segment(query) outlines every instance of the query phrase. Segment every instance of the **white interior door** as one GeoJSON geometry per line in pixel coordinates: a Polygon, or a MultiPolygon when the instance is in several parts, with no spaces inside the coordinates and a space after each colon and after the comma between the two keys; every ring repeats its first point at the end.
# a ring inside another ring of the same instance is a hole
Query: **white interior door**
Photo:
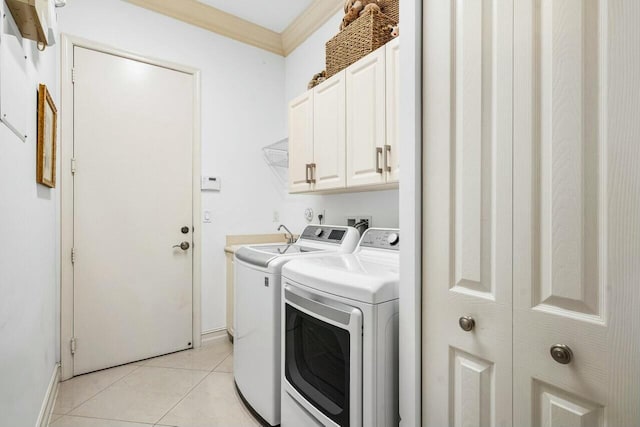
{"type": "Polygon", "coordinates": [[[512,420],[512,166],[512,62],[513,0],[429,0],[424,3],[425,29],[424,174],[423,327],[423,426],[512,426],[512,420]],[[464,331],[460,324],[474,327],[469,331],[464,331]]]}
{"type": "Polygon", "coordinates": [[[74,334],[76,341],[74,360],[74,375],[122,364],[191,347],[192,335],[192,247],[183,249],[172,247],[183,242],[192,246],[193,221],[192,202],[192,167],[194,96],[192,75],[97,51],[74,47],[74,156],[77,170],[74,176],[74,334]]]}
{"type": "Polygon", "coordinates": [[[314,151],[314,126],[313,97],[314,93],[311,89],[290,102],[288,111],[289,125],[289,189],[291,193],[302,192],[308,191],[312,189],[310,182],[312,172],[310,166],[313,162],[314,151]]]}
{"type": "Polygon", "coordinates": [[[515,128],[514,164],[516,172],[514,183],[514,426],[604,426],[619,427],[640,425],[640,314],[639,260],[640,248],[640,155],[638,115],[640,59],[639,2],[635,0],[517,0],[515,10],[514,124],[515,128]],[[567,345],[574,356],[569,364],[559,364],[550,355],[552,345],[567,345]]]}
{"type": "Polygon", "coordinates": [[[346,165],[345,161],[346,151],[345,88],[345,72],[342,71],[314,89],[314,142],[313,146],[315,190],[324,190],[342,188],[346,187],[346,165]]]}
{"type": "Polygon", "coordinates": [[[347,109],[347,187],[354,187],[385,183],[385,174],[383,168],[383,151],[386,137],[385,70],[385,48],[383,47],[368,55],[346,69],[347,109]]]}

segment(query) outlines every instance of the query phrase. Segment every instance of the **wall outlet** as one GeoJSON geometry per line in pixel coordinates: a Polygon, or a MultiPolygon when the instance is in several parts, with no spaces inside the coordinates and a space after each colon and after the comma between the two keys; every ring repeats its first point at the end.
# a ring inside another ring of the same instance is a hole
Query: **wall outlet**
{"type": "Polygon", "coordinates": [[[273,211],[273,222],[279,222],[280,220],[280,216],[278,211],[273,211]]]}
{"type": "Polygon", "coordinates": [[[325,208],[320,210],[319,209],[316,216],[317,222],[317,223],[321,225],[327,223],[326,212],[325,208]]]}

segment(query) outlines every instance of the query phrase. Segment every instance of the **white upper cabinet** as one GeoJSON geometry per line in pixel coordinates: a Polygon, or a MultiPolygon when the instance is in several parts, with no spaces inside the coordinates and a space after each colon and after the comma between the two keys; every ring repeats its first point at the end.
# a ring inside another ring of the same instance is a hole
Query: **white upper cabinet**
{"type": "Polygon", "coordinates": [[[314,190],[327,190],[343,188],[346,186],[346,164],[345,160],[346,150],[345,89],[345,70],[331,77],[328,81],[314,89],[314,142],[314,151],[312,170],[314,185],[314,190]]]}
{"type": "Polygon", "coordinates": [[[399,151],[400,145],[399,118],[400,82],[400,75],[399,71],[400,59],[400,40],[397,38],[386,45],[386,141],[384,157],[384,168],[387,175],[387,182],[399,182],[400,168],[400,155],[399,151]]]}
{"type": "Polygon", "coordinates": [[[292,101],[289,107],[289,181],[291,193],[322,192],[359,191],[377,189],[397,188],[399,180],[399,38],[389,43],[292,101]]]}
{"type": "Polygon", "coordinates": [[[383,167],[384,159],[384,148],[386,136],[386,89],[385,68],[386,50],[381,48],[352,65],[346,71],[347,105],[346,110],[347,124],[347,183],[349,187],[374,185],[384,183],[386,179],[383,167]]]}
{"type": "Polygon", "coordinates": [[[307,91],[302,95],[290,102],[289,107],[289,188],[291,193],[303,192],[307,192],[312,189],[311,178],[314,150],[314,143],[313,139],[314,127],[313,91],[307,91]]]}

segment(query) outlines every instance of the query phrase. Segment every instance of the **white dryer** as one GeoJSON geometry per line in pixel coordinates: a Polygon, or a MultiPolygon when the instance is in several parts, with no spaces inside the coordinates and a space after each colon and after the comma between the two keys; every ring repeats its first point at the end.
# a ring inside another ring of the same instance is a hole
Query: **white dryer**
{"type": "Polygon", "coordinates": [[[398,230],[382,229],[369,229],[364,234],[357,249],[353,254],[335,255],[292,261],[283,268],[282,373],[282,412],[281,423],[283,427],[314,427],[318,426],[343,427],[386,427],[399,426],[398,394],[398,300],[400,239],[398,230]]]}
{"type": "Polygon", "coordinates": [[[306,227],[299,239],[293,244],[271,244],[241,247],[235,254],[234,279],[235,296],[234,319],[234,378],[239,392],[244,401],[264,423],[274,426],[280,424],[280,357],[281,341],[280,336],[281,314],[281,275],[282,267],[291,260],[321,256],[331,253],[350,253],[356,248],[360,236],[356,228],[336,226],[311,225],[306,227]]]}

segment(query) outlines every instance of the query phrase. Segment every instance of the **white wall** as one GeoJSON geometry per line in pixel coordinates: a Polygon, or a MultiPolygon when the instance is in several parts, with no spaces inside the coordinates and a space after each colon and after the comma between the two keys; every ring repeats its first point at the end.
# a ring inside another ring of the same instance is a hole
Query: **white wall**
{"type": "MultiPolygon", "coordinates": [[[[57,190],[36,184],[36,120],[38,83],[46,84],[55,102],[59,105],[56,50],[48,49],[42,53],[38,52],[33,42],[24,40],[23,45],[27,59],[28,97],[28,139],[25,144],[4,125],[0,124],[0,413],[0,426],[35,426],[50,381],[59,356],[58,345],[59,319],[57,313],[58,289],[58,246],[57,190]]],[[[9,13],[4,2],[0,2],[0,14],[9,13]]]]}
{"type": "MultiPolygon", "coordinates": [[[[375,192],[353,193],[340,195],[320,196],[283,195],[280,215],[282,222],[298,230],[302,229],[306,223],[303,214],[306,207],[312,207],[316,213],[325,210],[327,223],[336,224],[344,224],[344,220],[347,215],[360,215],[365,214],[371,216],[375,227],[398,227],[399,221],[399,211],[398,190],[388,190],[375,192]]],[[[325,69],[325,43],[337,33],[343,16],[343,12],[338,12],[301,45],[285,59],[285,90],[286,96],[284,108],[286,114],[286,107],[289,101],[307,90],[307,85],[313,75],[325,69]]]]}
{"type": "Polygon", "coordinates": [[[70,0],[67,6],[59,11],[59,25],[62,32],[151,57],[191,66],[201,70],[202,98],[202,164],[203,174],[222,177],[222,191],[218,193],[202,193],[202,209],[213,212],[213,223],[197,225],[203,227],[202,309],[203,317],[202,330],[207,331],[225,327],[225,267],[223,250],[226,234],[265,233],[273,231],[272,214],[280,205],[280,192],[271,180],[272,174],[262,157],[262,147],[283,138],[286,131],[286,123],[282,108],[284,101],[284,58],[118,0],[70,0]]]}

